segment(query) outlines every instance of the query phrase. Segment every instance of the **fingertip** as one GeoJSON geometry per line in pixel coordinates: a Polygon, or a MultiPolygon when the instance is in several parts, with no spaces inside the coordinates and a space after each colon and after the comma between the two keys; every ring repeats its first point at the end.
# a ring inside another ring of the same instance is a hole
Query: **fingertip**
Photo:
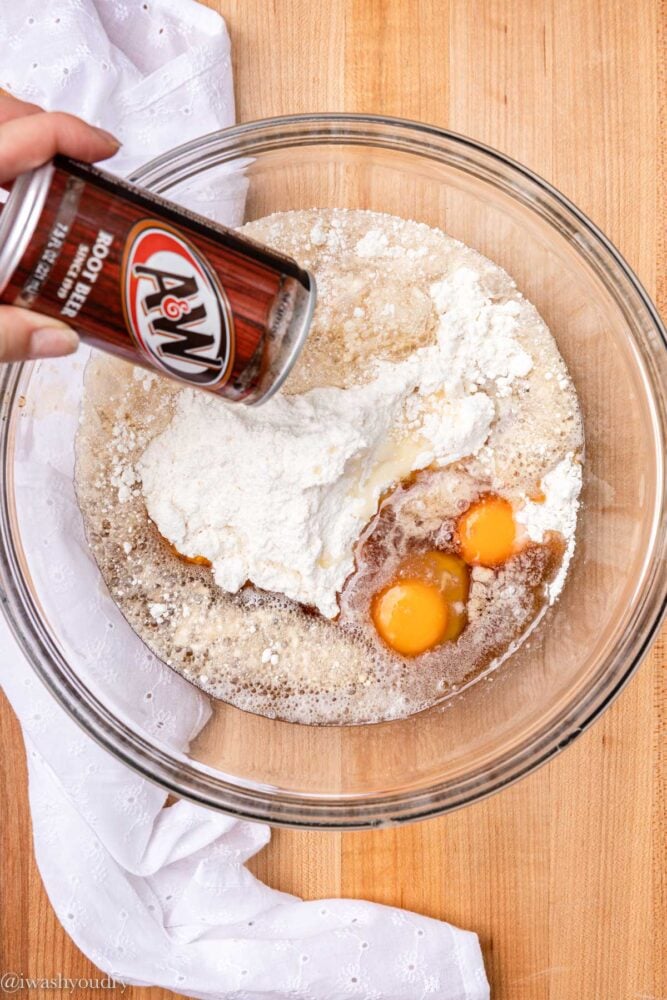
{"type": "Polygon", "coordinates": [[[45,327],[34,330],[30,335],[28,353],[28,358],[32,360],[64,356],[74,353],[79,345],[79,337],[74,331],[65,326],[55,327],[45,327]]]}
{"type": "Polygon", "coordinates": [[[40,112],[0,123],[0,183],[13,178],[50,160],[57,152],[89,163],[110,158],[116,153],[120,145],[117,139],[104,130],[93,127],[75,116],[62,112],[40,112]]]}
{"type": "Polygon", "coordinates": [[[113,134],[100,127],[94,127],[94,130],[98,137],[108,146],[110,151],[107,155],[112,155],[120,149],[122,144],[113,134]]]}
{"type": "Polygon", "coordinates": [[[47,113],[54,130],[54,143],[56,150],[70,156],[89,162],[93,162],[113,156],[118,150],[121,144],[112,134],[101,128],[90,125],[79,118],[70,114],[61,112],[47,113]]]}

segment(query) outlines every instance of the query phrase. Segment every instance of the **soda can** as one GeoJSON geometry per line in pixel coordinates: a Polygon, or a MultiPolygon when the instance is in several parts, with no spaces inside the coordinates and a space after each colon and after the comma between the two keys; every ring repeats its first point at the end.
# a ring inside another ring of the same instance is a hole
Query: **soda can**
{"type": "Polygon", "coordinates": [[[317,288],[312,274],[292,260],[232,231],[89,165],[58,155],[52,162],[19,176],[12,184],[6,202],[0,206],[0,301],[33,310],[69,324],[88,344],[188,384],[216,393],[230,401],[259,405],[281,387],[306,340],[314,309],[317,288]]]}

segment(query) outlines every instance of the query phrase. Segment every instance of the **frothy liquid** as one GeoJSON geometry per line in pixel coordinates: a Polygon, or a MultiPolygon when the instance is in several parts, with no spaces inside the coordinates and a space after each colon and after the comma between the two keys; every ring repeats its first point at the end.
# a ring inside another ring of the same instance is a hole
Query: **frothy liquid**
{"type": "Polygon", "coordinates": [[[573,541],[549,531],[539,544],[529,540],[498,568],[472,567],[466,626],[458,639],[409,659],[397,655],[379,639],[371,618],[371,602],[409,556],[429,551],[457,552],[456,518],[480,497],[492,492],[520,505],[539,495],[544,476],[567,456],[581,456],[582,430],[576,395],[553,338],[535,310],[521,296],[504,271],[469,248],[424,225],[374,213],[314,210],[277,214],[244,227],[248,234],[294,257],[316,274],[320,301],[308,343],[284,391],[294,396],[324,385],[344,387],[368,383],[378,360],[398,362],[434,342],[438,320],[430,288],[462,266],[481,274],[495,301],[517,303],[516,340],[532,359],[532,369],[510,384],[491,382],[483,388],[493,400],[496,416],[483,449],[445,468],[425,469],[389,490],[355,546],[354,567],[339,596],[340,616],[330,621],[306,606],[248,585],[231,595],[218,588],[207,565],[184,562],[166,543],[147,514],[137,467],[149,443],[170,426],[180,387],[105,357],[93,358],[87,373],[83,418],[77,444],[77,489],[91,546],[112,595],[137,633],[164,662],[209,693],[248,711],[302,723],[343,724],[378,721],[410,715],[442,699],[507,656],[542,614],[573,541]]]}

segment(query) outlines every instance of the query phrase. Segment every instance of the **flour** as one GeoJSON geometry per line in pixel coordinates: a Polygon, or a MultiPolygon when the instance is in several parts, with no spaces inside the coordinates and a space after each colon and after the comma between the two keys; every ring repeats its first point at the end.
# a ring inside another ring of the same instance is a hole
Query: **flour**
{"type": "Polygon", "coordinates": [[[539,503],[528,500],[515,514],[516,521],[524,526],[530,539],[541,544],[548,532],[559,532],[567,544],[557,575],[548,587],[549,603],[553,603],[562,588],[574,550],[579,497],[582,486],[582,467],[573,454],[569,452],[557,465],[544,476],[541,486],[545,499],[539,503]]]}
{"type": "Polygon", "coordinates": [[[317,209],[271,215],[244,227],[250,236],[300,260],[318,279],[318,306],[305,348],[281,393],[265,407],[248,411],[97,355],[88,367],[81,427],[77,439],[77,490],[91,547],[112,595],[132,627],[159,658],[208,693],[239,708],[292,722],[345,725],[404,717],[441,701],[497,666],[515,650],[561,587],[574,544],[583,437],[575,390],[552,336],[535,308],[521,296],[509,274],[474,250],[424,224],[371,212],[317,209]],[[502,567],[472,567],[466,626],[456,642],[446,642],[412,662],[396,656],[380,639],[373,624],[369,603],[394,577],[397,565],[411,554],[432,548],[456,555],[455,520],[487,492],[508,499],[515,514],[519,549],[502,567]],[[215,570],[179,559],[160,536],[186,555],[209,557],[215,570]]]}
{"type": "Polygon", "coordinates": [[[387,234],[378,229],[371,229],[358,241],[355,247],[355,251],[358,256],[365,258],[373,257],[382,252],[387,248],[389,243],[387,234]]]}
{"type": "MultiPolygon", "coordinates": [[[[204,556],[211,561],[216,583],[228,592],[236,592],[247,582],[317,608],[325,617],[334,617],[339,611],[337,596],[354,567],[353,549],[359,534],[376,511],[383,492],[412,473],[432,465],[441,467],[478,452],[487,440],[497,412],[490,389],[503,396],[515,378],[527,374],[533,361],[513,338],[520,306],[517,302],[495,302],[477,273],[463,266],[430,289],[439,320],[435,344],[417,350],[400,363],[378,362],[371,382],[350,388],[324,387],[293,396],[279,395],[257,410],[226,404],[190,389],[180,393],[171,425],[149,445],[137,466],[148,512],[162,534],[185,556],[204,556]]],[[[369,231],[364,253],[384,251],[387,240],[369,231]]]]}
{"type": "Polygon", "coordinates": [[[458,372],[466,390],[494,382],[498,396],[508,396],[514,379],[528,374],[533,366],[532,358],[520,345],[514,336],[522,304],[513,299],[502,302],[495,301],[490,290],[486,288],[478,273],[468,267],[462,267],[450,278],[432,285],[431,294],[441,317],[440,338],[451,369],[458,372]]]}
{"type": "Polygon", "coordinates": [[[571,539],[575,534],[578,506],[578,498],[582,485],[582,467],[572,453],[568,453],[543,479],[541,485],[544,496],[543,502],[527,502],[516,514],[516,520],[525,526],[531,540],[539,543],[543,543],[546,532],[557,531],[567,540],[571,539]]]}

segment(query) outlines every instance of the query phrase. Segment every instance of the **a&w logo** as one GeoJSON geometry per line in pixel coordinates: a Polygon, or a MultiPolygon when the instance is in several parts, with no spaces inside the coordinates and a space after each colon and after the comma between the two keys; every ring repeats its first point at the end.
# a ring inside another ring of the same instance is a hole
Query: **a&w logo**
{"type": "Polygon", "coordinates": [[[144,220],[132,229],[127,239],[121,277],[126,325],[140,348],[160,367],[177,378],[209,388],[224,384],[231,372],[234,354],[234,332],[233,319],[227,298],[215,275],[195,249],[175,231],[155,220],[144,220]]]}

